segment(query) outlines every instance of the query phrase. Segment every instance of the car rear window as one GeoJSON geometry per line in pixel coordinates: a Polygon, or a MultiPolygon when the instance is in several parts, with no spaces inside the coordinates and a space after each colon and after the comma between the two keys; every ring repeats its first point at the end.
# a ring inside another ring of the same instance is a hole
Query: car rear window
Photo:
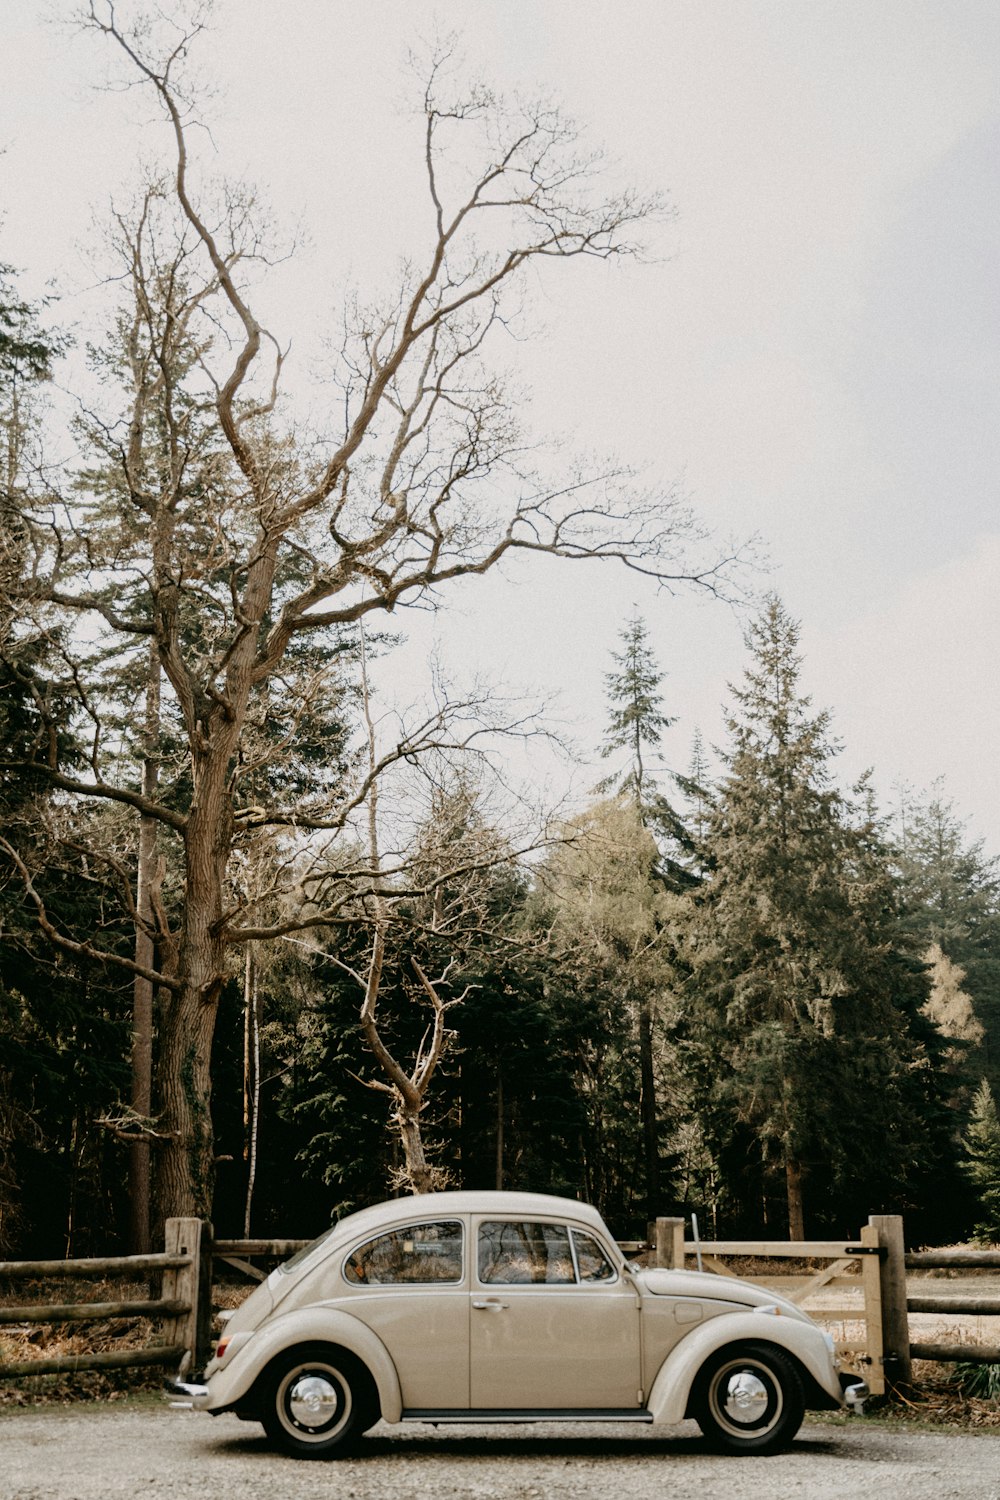
{"type": "Polygon", "coordinates": [[[429,1221],[393,1230],[367,1241],[349,1254],[344,1264],[344,1279],[354,1285],[452,1283],[461,1282],[463,1274],[463,1227],[460,1221],[429,1221]]]}

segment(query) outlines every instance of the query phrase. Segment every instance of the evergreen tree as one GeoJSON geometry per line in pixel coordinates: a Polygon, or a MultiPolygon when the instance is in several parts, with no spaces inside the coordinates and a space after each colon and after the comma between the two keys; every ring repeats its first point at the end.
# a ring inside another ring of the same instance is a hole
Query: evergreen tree
{"type": "Polygon", "coordinates": [[[976,1238],[990,1244],[1000,1241],[1000,1119],[994,1097],[988,1082],[984,1079],[975,1095],[968,1127],[963,1142],[966,1155],[964,1169],[977,1194],[977,1212],[981,1217],[975,1228],[976,1238]]]}
{"type": "Polygon", "coordinates": [[[604,779],[596,789],[601,794],[615,793],[634,803],[645,826],[657,837],[664,874],[674,885],[691,883],[681,860],[691,852],[691,841],[682,821],[661,786],[665,778],[676,782],[678,778],[664,771],[661,750],[663,733],[677,721],[663,711],[663,698],[660,688],[663,677],[649,643],[647,624],[636,614],[621,631],[621,651],[611,653],[616,669],[605,675],[609,725],[600,751],[602,759],[620,758],[619,772],[604,779]]]}
{"type": "Polygon", "coordinates": [[[696,728],[692,741],[691,755],[687,774],[676,776],[676,781],[686,800],[688,811],[684,821],[690,842],[692,871],[700,881],[708,873],[706,861],[706,848],[713,804],[713,794],[708,759],[701,731],[696,728]]]}
{"type": "Polygon", "coordinates": [[[965,827],[939,782],[924,799],[906,795],[898,812],[897,863],[906,927],[923,950],[929,963],[940,968],[943,959],[962,970],[961,985],[985,1034],[980,1043],[967,1057],[967,1071],[978,1070],[995,1090],[1000,1089],[1000,871],[997,859],[986,856],[981,840],[969,842],[965,827]]]}
{"type": "MultiPolygon", "coordinates": [[[[682,819],[661,787],[664,774],[660,752],[663,733],[677,721],[663,711],[660,687],[663,676],[649,644],[647,626],[636,613],[621,632],[621,651],[611,655],[617,669],[605,675],[610,720],[601,753],[606,759],[623,753],[627,760],[623,775],[606,778],[597,790],[612,791],[634,807],[640,826],[656,841],[649,845],[652,857],[647,877],[676,892],[688,889],[695,882],[690,868],[694,855],[694,845],[682,819]]],[[[641,989],[635,997],[641,1087],[640,1096],[647,1209],[649,1220],[662,1211],[659,1127],[654,1058],[654,1036],[658,1024],[656,996],[651,986],[641,989]]],[[[686,791],[684,779],[672,774],[669,779],[686,791]]]]}
{"type": "Polygon", "coordinates": [[[662,1212],[664,1113],[674,1124],[675,1087],[663,1022],[675,982],[674,959],[686,896],[670,889],[659,873],[658,848],[635,803],[623,796],[591,806],[563,830],[563,839],[538,872],[534,902],[536,919],[549,935],[553,974],[549,984],[569,996],[589,1018],[579,1058],[579,1089],[588,1106],[588,1196],[619,1220],[662,1212]],[[671,1109],[662,1113],[659,1100],[671,1099],[671,1109]]]}
{"type": "Polygon", "coordinates": [[[121,1149],[99,1122],[114,1111],[125,1073],[121,1060],[127,1050],[128,1012],[122,984],[80,953],[64,953],[56,963],[39,929],[35,896],[53,921],[105,933],[110,948],[119,947],[125,936],[114,915],[114,891],[107,864],[80,858],[82,844],[109,851],[120,838],[120,818],[105,811],[67,809],[31,762],[42,745],[68,767],[80,762],[73,741],[73,693],[63,677],[62,633],[49,622],[39,627],[12,599],[29,555],[23,510],[38,457],[37,443],[45,385],[67,340],[44,326],[44,303],[27,301],[18,293],[12,268],[0,265],[0,763],[0,825],[5,877],[0,884],[0,1251],[53,1255],[107,1248],[121,1222],[121,1149]],[[9,870],[19,860],[33,865],[33,896],[9,870]],[[71,857],[46,861],[59,845],[72,850],[71,857]]]}
{"type": "Polygon", "coordinates": [[[799,629],[773,595],[747,635],[751,661],[734,695],[723,779],[707,842],[711,875],[698,898],[698,914],[692,928],[691,1061],[705,1091],[706,1115],[729,1173],[755,1178],[764,1201],[776,1171],[781,1172],[790,1238],[803,1238],[806,1177],[812,1175],[829,1208],[857,1203],[859,1181],[873,1194],[902,1193],[917,1169],[917,1143],[928,1102],[910,1086],[916,1075],[935,1076],[927,1050],[934,1045],[933,1027],[918,1014],[928,990],[918,962],[901,951],[889,868],[871,818],[856,821],[832,784],[829,764],[836,750],[827,713],[814,711],[800,684],[799,629]],[[865,1115],[865,1140],[851,1124],[865,1115]],[[883,1128],[872,1130],[873,1109],[883,1128]]]}
{"type": "MultiPolygon", "coordinates": [[[[0,494],[3,498],[7,522],[17,512],[10,509],[23,482],[23,468],[29,441],[35,426],[35,397],[39,386],[51,378],[54,363],[69,343],[65,335],[46,329],[41,321],[45,303],[25,301],[17,292],[14,268],[0,263],[0,435],[3,468],[0,474],[0,494]]],[[[14,536],[21,528],[15,527],[14,536]]]]}
{"type": "Polygon", "coordinates": [[[662,711],[662,695],[659,690],[663,674],[658,668],[648,641],[648,630],[643,620],[636,614],[621,631],[622,650],[611,654],[618,670],[605,674],[606,690],[610,706],[609,725],[601,751],[602,757],[609,758],[624,750],[628,766],[620,780],[611,777],[600,787],[601,791],[615,791],[628,794],[642,807],[646,807],[648,796],[653,794],[644,760],[647,751],[659,751],[662,733],[676,721],[662,711]]]}

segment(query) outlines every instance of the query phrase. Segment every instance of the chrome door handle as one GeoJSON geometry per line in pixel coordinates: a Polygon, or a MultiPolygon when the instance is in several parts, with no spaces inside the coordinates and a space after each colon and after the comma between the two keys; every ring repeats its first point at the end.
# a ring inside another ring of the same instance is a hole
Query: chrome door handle
{"type": "Polygon", "coordinates": [[[479,1310],[497,1311],[506,1309],[509,1305],[496,1299],[488,1300],[481,1300],[473,1299],[472,1304],[473,1308],[479,1310]]]}

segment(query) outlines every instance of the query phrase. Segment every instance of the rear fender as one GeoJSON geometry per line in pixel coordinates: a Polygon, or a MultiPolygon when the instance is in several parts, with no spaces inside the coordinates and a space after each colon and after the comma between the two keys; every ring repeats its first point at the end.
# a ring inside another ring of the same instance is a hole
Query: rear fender
{"type": "MultiPolygon", "coordinates": [[[[842,1393],[834,1359],[821,1332],[815,1325],[792,1318],[759,1313],[743,1313],[714,1318],[693,1330],[668,1355],[655,1378],[647,1405],[657,1422],[676,1424],[685,1419],[693,1386],[706,1360],[718,1350],[731,1345],[744,1343],[771,1344],[791,1355],[831,1400],[829,1405],[843,1406],[842,1393]]],[[[806,1380],[806,1401],[811,1407],[809,1384],[806,1380]]]]}
{"type": "Polygon", "coordinates": [[[399,1421],[402,1408],[401,1393],[396,1370],[383,1343],[368,1327],[350,1314],[338,1309],[312,1306],[272,1318],[255,1332],[214,1370],[210,1363],[206,1376],[206,1394],[192,1400],[196,1408],[216,1413],[236,1406],[248,1395],[255,1383],[275,1358],[288,1350],[304,1344],[328,1343],[349,1351],[363,1363],[372,1376],[378,1391],[382,1417],[390,1423],[399,1421]]]}

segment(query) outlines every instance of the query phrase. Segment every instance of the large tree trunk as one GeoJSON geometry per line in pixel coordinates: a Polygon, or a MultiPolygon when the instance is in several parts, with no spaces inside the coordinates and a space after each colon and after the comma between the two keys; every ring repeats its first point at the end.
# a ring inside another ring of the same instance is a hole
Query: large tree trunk
{"type": "MultiPolygon", "coordinates": [[[[132,1066],[131,1106],[135,1114],[148,1121],[152,1113],[153,983],[145,975],[136,974],[133,987],[132,1066]]],[[[137,919],[135,953],[136,963],[151,971],[154,967],[155,957],[152,935],[152,894],[157,860],[157,822],[145,815],[140,818],[137,861],[136,904],[137,919]]],[[[151,1173],[150,1136],[141,1125],[129,1148],[130,1250],[134,1255],[150,1252],[151,1173]]],[[[159,777],[158,747],[160,723],[160,663],[155,641],[151,639],[147,671],[145,717],[145,749],[142,784],[143,796],[152,801],[156,794],[159,777]]]]}
{"type": "Polygon", "coordinates": [[[223,878],[230,841],[231,807],[220,773],[227,761],[216,753],[200,777],[196,766],[194,803],[185,836],[186,874],[185,922],[179,948],[179,988],[168,1003],[160,1051],[158,1076],[161,1129],[165,1137],[158,1163],[158,1212],[163,1217],[211,1217],[215,1169],[215,1151],[211,1112],[211,1053],[219,998],[227,976],[225,936],[223,930],[223,878]]]}
{"type": "Polygon", "coordinates": [[[244,1237],[250,1238],[253,1198],[256,1178],[261,1079],[260,1074],[261,1049],[260,1044],[260,997],[258,968],[253,944],[247,944],[244,969],[244,1159],[247,1166],[244,1221],[244,1237]]]}
{"type": "MultiPolygon", "coordinates": [[[[132,1068],[131,1106],[136,1115],[148,1120],[152,1113],[152,1066],[153,986],[149,978],[136,974],[133,987],[132,1068]]],[[[132,1254],[147,1254],[150,1248],[150,1209],[151,1205],[150,1158],[150,1137],[140,1125],[130,1144],[128,1170],[130,1217],[130,1249],[132,1254]]],[[[140,925],[136,932],[135,961],[150,970],[154,963],[154,944],[145,926],[152,920],[150,893],[156,856],[156,825],[153,819],[143,818],[140,823],[136,904],[140,925]]]]}
{"type": "Polygon", "coordinates": [[[410,1188],[416,1194],[435,1192],[440,1175],[427,1162],[422,1139],[419,1116],[419,1106],[414,1108],[401,1099],[397,1110],[396,1117],[404,1150],[405,1168],[410,1188]]]}
{"type": "Polygon", "coordinates": [[[641,1091],[640,1108],[644,1143],[647,1223],[653,1221],[660,1212],[660,1171],[658,1127],[653,1054],[653,996],[648,990],[640,997],[638,1009],[641,1091]]]}
{"type": "Polygon", "coordinates": [[[789,1239],[793,1241],[804,1241],[803,1169],[801,1164],[790,1152],[786,1157],[786,1189],[787,1195],[789,1239]]]}

